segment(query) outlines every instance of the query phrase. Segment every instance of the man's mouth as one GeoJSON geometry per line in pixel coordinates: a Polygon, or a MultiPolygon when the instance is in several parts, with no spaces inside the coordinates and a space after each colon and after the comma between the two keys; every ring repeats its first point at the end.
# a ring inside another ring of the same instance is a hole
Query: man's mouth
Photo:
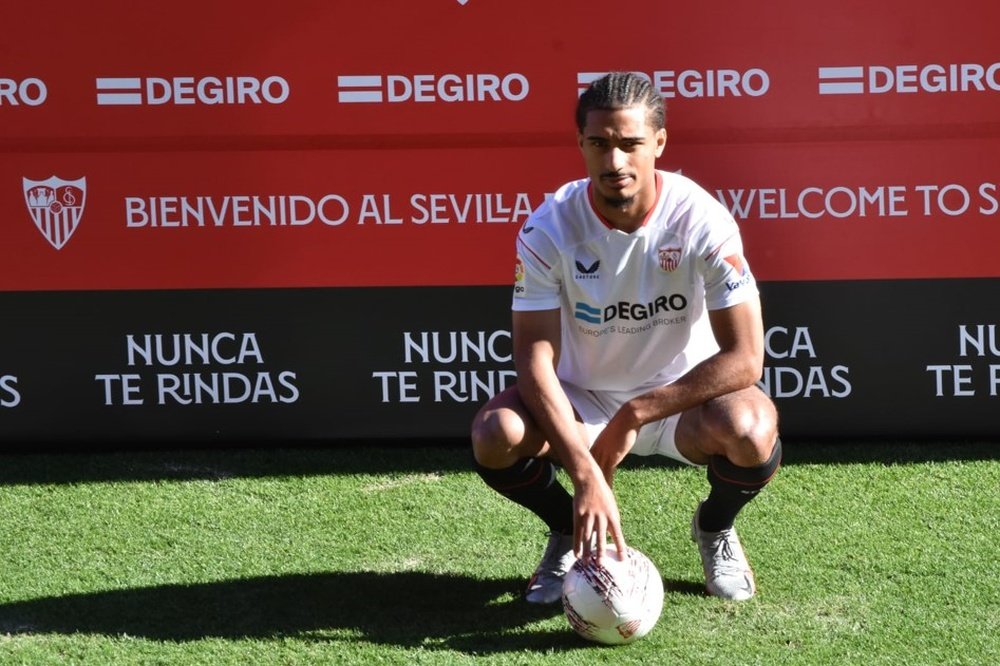
{"type": "Polygon", "coordinates": [[[630,175],[622,173],[606,173],[602,175],[602,181],[611,187],[618,189],[623,188],[633,180],[630,175]]]}

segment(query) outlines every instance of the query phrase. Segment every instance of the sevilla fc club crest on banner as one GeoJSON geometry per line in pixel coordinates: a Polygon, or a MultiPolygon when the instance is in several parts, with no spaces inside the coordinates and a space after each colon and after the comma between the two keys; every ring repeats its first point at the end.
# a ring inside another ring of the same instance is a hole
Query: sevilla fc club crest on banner
{"type": "Polygon", "coordinates": [[[23,190],[27,207],[35,225],[48,242],[57,250],[61,249],[69,240],[78,227],[84,211],[86,192],[86,178],[69,181],[54,176],[42,181],[36,181],[23,177],[23,190]]]}

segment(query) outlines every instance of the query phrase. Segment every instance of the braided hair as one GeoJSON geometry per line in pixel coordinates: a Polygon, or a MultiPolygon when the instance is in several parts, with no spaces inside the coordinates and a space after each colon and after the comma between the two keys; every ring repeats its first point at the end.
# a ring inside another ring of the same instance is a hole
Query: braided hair
{"type": "Polygon", "coordinates": [[[586,124],[587,114],[594,110],[613,110],[643,105],[647,110],[647,120],[654,130],[665,128],[665,108],[663,98],[656,90],[648,78],[632,72],[612,72],[592,82],[585,92],[580,96],[576,110],[576,121],[578,130],[582,133],[586,124]]]}

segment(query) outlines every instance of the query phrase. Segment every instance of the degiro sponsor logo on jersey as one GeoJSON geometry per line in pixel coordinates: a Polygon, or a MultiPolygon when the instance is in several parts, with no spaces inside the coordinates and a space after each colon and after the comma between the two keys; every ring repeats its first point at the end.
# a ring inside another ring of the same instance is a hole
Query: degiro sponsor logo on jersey
{"type": "Polygon", "coordinates": [[[216,105],[270,104],[283,104],[288,98],[291,90],[288,82],[280,76],[272,76],[262,79],[250,76],[227,76],[221,77],[209,76],[200,78],[192,77],[100,77],[96,79],[97,104],[102,106],[137,105],[191,105],[195,104],[216,105]]]}
{"type": "Polygon", "coordinates": [[[583,302],[576,302],[575,307],[575,318],[588,323],[599,324],[619,320],[642,321],[663,313],[684,310],[688,303],[686,297],[682,294],[675,294],[659,296],[654,301],[646,303],[636,303],[625,301],[621,301],[602,307],[595,307],[583,302]]]}
{"type": "MultiPolygon", "coordinates": [[[[663,70],[650,73],[640,72],[634,73],[649,80],[657,91],[665,98],[738,97],[742,96],[759,97],[767,93],[770,85],[770,77],[764,69],[752,68],[745,70],[728,69],[688,70],[663,70]]],[[[582,72],[577,74],[578,92],[581,95],[592,82],[604,76],[608,72],[582,72]]]]}
{"type": "Polygon", "coordinates": [[[338,75],[338,101],[342,103],[372,103],[435,102],[455,103],[462,102],[520,102],[528,96],[531,87],[527,77],[519,73],[511,73],[503,75],[488,73],[456,74],[445,74],[391,75],[338,75]]]}
{"type": "Polygon", "coordinates": [[[973,63],[882,66],[874,65],[818,67],[819,95],[849,95],[899,93],[980,92],[1000,92],[1000,62],[987,65],[973,63]]]}

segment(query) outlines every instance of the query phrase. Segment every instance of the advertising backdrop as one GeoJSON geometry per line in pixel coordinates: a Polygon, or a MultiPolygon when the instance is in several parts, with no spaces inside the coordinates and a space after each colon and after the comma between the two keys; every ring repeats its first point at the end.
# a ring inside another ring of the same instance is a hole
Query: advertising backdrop
{"type": "Polygon", "coordinates": [[[187,1],[154,6],[105,0],[91,3],[10,4],[0,12],[0,214],[0,441],[315,440],[464,437],[477,406],[513,381],[509,333],[514,236],[531,211],[563,182],[584,176],[572,118],[576,98],[589,81],[611,70],[632,70],[649,77],[667,101],[668,145],[658,167],[692,177],[720,200],[739,221],[749,262],[761,284],[767,333],[766,368],[760,384],[778,403],[785,435],[808,437],[997,437],[1000,383],[1000,50],[996,37],[1000,6],[987,0],[842,2],[818,7],[797,2],[681,4],[646,1],[610,10],[604,2],[538,3],[521,0],[384,0],[376,3],[187,1]]]}

